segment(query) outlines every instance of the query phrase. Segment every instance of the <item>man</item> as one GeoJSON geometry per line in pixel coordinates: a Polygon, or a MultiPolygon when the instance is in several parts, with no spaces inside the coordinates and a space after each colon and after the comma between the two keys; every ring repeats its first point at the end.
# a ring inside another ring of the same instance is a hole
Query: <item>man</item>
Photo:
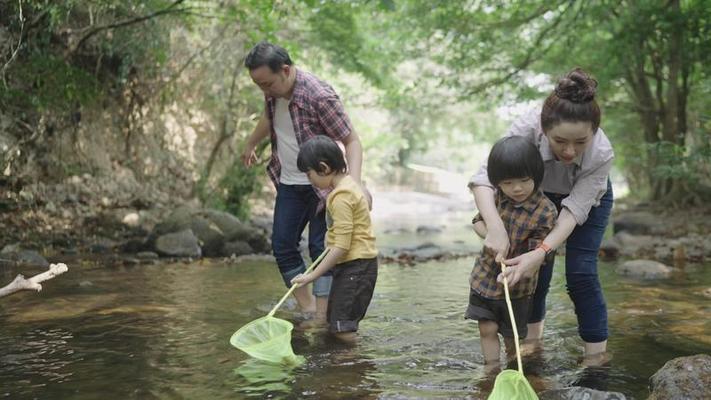
{"type": "MultiPolygon", "coordinates": [[[[243,164],[249,168],[256,160],[255,148],[264,138],[270,137],[272,154],[267,171],[277,190],[274,212],[272,240],[273,253],[285,284],[290,287],[292,278],[304,272],[306,267],[299,250],[299,243],[305,227],[309,224],[309,255],[313,261],[323,252],[326,227],[324,203],[327,193],[313,188],[306,175],[298,170],[296,161],[300,146],[315,135],[325,135],[343,143],[350,176],[357,182],[361,184],[362,147],[358,136],[354,130],[339,98],[331,86],[309,73],[296,68],[285,49],[264,41],[257,44],[248,54],[245,63],[252,79],[265,95],[265,110],[251,135],[247,140],[242,156],[243,164]]],[[[302,312],[316,312],[316,320],[325,321],[331,280],[331,276],[323,276],[314,282],[312,295],[305,285],[294,290],[294,295],[302,312]]],[[[370,196],[364,187],[365,194],[370,200],[370,196]]]]}

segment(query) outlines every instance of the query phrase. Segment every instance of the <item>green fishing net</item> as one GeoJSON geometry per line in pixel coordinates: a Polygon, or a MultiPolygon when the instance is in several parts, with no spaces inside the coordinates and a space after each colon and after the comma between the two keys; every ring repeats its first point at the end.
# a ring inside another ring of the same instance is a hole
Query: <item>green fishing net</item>
{"type": "Polygon", "coordinates": [[[489,395],[488,400],[539,400],[538,396],[522,373],[516,370],[503,370],[496,378],[492,393],[489,395]]]}
{"type": "Polygon", "coordinates": [[[253,321],[242,327],[231,336],[230,341],[231,345],[243,351],[252,357],[268,362],[277,364],[298,365],[304,362],[304,358],[294,354],[291,344],[291,333],[293,329],[293,324],[287,321],[269,315],[253,321]]]}

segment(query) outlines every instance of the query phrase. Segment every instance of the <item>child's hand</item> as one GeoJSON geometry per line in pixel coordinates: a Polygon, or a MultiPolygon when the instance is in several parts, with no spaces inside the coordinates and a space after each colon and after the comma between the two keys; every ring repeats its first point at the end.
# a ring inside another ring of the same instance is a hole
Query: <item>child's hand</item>
{"type": "Polygon", "coordinates": [[[313,281],[312,274],[299,274],[291,280],[291,283],[296,285],[301,286],[305,285],[313,281]]]}

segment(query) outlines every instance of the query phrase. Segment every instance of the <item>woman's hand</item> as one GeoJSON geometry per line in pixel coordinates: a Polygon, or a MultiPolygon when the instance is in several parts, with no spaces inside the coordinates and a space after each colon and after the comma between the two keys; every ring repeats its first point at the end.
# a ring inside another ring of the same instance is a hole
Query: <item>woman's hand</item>
{"type": "MultiPolygon", "coordinates": [[[[508,267],[505,272],[509,287],[512,286],[519,282],[523,278],[532,277],[537,272],[545,258],[545,250],[538,248],[511,259],[505,260],[503,261],[508,267]]],[[[497,278],[498,282],[503,283],[503,273],[500,273],[497,278]]]]}
{"type": "Polygon", "coordinates": [[[496,262],[502,262],[508,253],[510,244],[506,230],[502,227],[498,228],[492,227],[488,230],[483,245],[493,251],[494,254],[496,254],[495,258],[496,262]]]}

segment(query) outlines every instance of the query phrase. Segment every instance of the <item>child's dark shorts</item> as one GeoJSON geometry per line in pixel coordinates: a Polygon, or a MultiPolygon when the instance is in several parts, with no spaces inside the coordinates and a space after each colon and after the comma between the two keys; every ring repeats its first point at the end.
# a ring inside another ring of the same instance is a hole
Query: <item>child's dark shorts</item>
{"type": "Polygon", "coordinates": [[[333,277],[328,303],[327,316],[331,332],[336,333],[357,331],[359,323],[363,318],[371,301],[377,278],[378,263],[376,258],[356,259],[332,267],[333,277]]]}
{"type": "MultiPolygon", "coordinates": [[[[469,305],[465,313],[465,319],[482,320],[490,320],[497,323],[499,332],[503,337],[513,338],[513,328],[509,316],[505,299],[489,299],[481,296],[474,290],[470,289],[469,305]]],[[[527,335],[527,323],[532,297],[529,296],[511,300],[515,320],[518,330],[519,337],[522,339],[527,335]]]]}

